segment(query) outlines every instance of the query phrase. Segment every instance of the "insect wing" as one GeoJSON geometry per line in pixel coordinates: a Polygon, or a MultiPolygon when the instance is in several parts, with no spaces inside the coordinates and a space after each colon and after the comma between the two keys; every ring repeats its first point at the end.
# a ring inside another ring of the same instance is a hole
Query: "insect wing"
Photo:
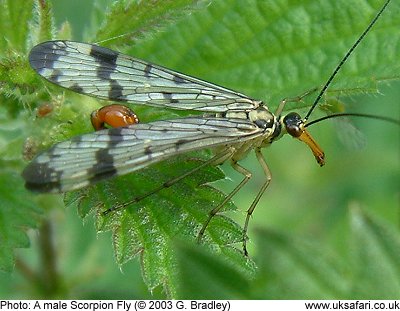
{"type": "Polygon", "coordinates": [[[193,117],[167,121],[157,121],[145,124],[137,124],[127,127],[113,128],[75,137],[70,140],[56,144],[50,149],[36,157],[26,168],[23,173],[27,188],[41,192],[64,192],[80,188],[110,177],[126,174],[145,167],[151,164],[181,153],[228,144],[239,143],[262,135],[262,130],[252,123],[243,119],[203,118],[193,117]]]}
{"type": "Polygon", "coordinates": [[[192,110],[214,112],[224,112],[230,110],[247,110],[255,108],[261,103],[251,99],[244,95],[190,76],[179,73],[117,52],[106,48],[91,44],[68,41],[47,41],[36,46],[30,51],[29,60],[32,68],[49,81],[77,92],[105,99],[117,101],[151,105],[183,110],[192,110]]]}

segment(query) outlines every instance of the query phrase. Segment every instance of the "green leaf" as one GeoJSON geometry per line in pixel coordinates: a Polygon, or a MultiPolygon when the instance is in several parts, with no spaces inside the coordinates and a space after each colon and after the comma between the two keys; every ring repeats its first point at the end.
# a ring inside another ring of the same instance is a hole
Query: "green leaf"
{"type": "Polygon", "coordinates": [[[31,27],[30,32],[34,34],[34,38],[32,38],[33,44],[37,44],[44,41],[51,40],[54,26],[52,11],[52,6],[51,2],[47,1],[36,1],[34,8],[35,17],[31,23],[31,27]]]}
{"type": "MultiPolygon", "coordinates": [[[[176,268],[179,274],[177,299],[195,299],[199,300],[204,299],[245,299],[249,297],[249,282],[254,273],[254,265],[251,260],[247,262],[247,271],[241,271],[241,274],[232,264],[232,262],[227,261],[220,257],[206,252],[201,248],[175,243],[174,249],[177,254],[177,261],[176,268]]],[[[227,251],[237,254],[234,249],[228,247],[227,251]]]]}
{"type": "Polygon", "coordinates": [[[29,240],[26,234],[26,230],[30,228],[36,228],[39,222],[40,212],[33,200],[33,196],[24,189],[21,178],[11,171],[2,169],[0,173],[1,206],[0,211],[0,243],[1,247],[0,256],[0,270],[7,271],[12,271],[14,264],[14,250],[17,248],[25,248],[29,246],[29,240]]]}
{"type": "Polygon", "coordinates": [[[305,241],[303,237],[295,237],[272,231],[262,230],[258,231],[258,247],[259,253],[255,262],[260,264],[260,269],[257,275],[257,279],[250,285],[252,294],[259,299],[392,299],[399,299],[400,295],[400,236],[399,231],[383,221],[366,213],[353,203],[350,210],[350,239],[351,243],[347,245],[346,256],[340,259],[340,255],[327,250],[325,246],[305,241]]]}
{"type": "Polygon", "coordinates": [[[0,13],[0,28],[2,32],[2,35],[0,39],[0,51],[4,52],[8,49],[25,50],[26,46],[26,42],[28,35],[28,28],[31,17],[34,0],[1,0],[0,2],[2,9],[0,13]]]}
{"type": "Polygon", "coordinates": [[[0,111],[0,161],[1,165],[0,176],[0,194],[1,198],[0,217],[1,225],[0,242],[1,246],[0,259],[0,269],[6,271],[12,271],[14,264],[14,253],[16,248],[27,248],[30,244],[26,232],[29,228],[37,228],[41,220],[41,206],[36,202],[36,197],[24,189],[22,179],[19,175],[22,167],[22,156],[31,157],[37,148],[35,140],[27,139],[27,133],[34,133],[38,130],[27,123],[26,109],[36,97],[32,81],[38,81],[37,76],[30,70],[26,56],[32,35],[29,31],[32,25],[33,15],[35,5],[33,0],[24,1],[5,1],[1,1],[2,9],[0,13],[0,27],[2,31],[0,42],[0,97],[1,102],[0,111]]]}
{"type": "Polygon", "coordinates": [[[257,299],[338,299],[344,296],[348,289],[349,285],[348,281],[343,277],[343,272],[341,268],[343,261],[336,257],[334,257],[321,245],[306,241],[301,237],[294,237],[282,233],[264,230],[259,230],[257,236],[257,248],[259,252],[255,261],[259,264],[259,270],[256,281],[252,285],[253,293],[257,299]]]}
{"type": "MultiPolygon", "coordinates": [[[[135,256],[140,254],[144,280],[150,290],[162,284],[166,293],[176,298],[177,272],[175,268],[177,255],[172,249],[173,242],[181,240],[195,242],[200,229],[205,222],[209,211],[224,198],[224,194],[207,184],[220,179],[224,176],[218,168],[212,167],[203,168],[197,172],[171,187],[162,190],[122,210],[113,212],[105,216],[100,213],[120,203],[124,203],[134,198],[145,194],[163,183],[200,165],[202,161],[193,157],[181,156],[130,175],[118,178],[78,192],[69,193],[66,197],[67,204],[77,203],[80,214],[84,217],[88,215],[93,208],[97,216],[97,230],[101,232],[111,230],[113,234],[113,242],[117,263],[123,264],[135,256]]],[[[201,242],[214,252],[231,259],[233,264],[239,269],[246,266],[246,259],[243,255],[234,257],[226,248],[231,248],[231,243],[242,241],[242,230],[238,225],[228,218],[222,215],[217,215],[211,222],[201,242]]],[[[227,204],[223,210],[234,210],[233,204],[227,204]]]]}
{"type": "MultiPolygon", "coordinates": [[[[30,69],[26,59],[27,50],[31,45],[30,41],[32,35],[28,32],[32,27],[34,1],[30,0],[26,1],[22,0],[1,0],[2,9],[0,15],[0,27],[3,35],[0,39],[0,95],[6,97],[14,97],[21,103],[29,105],[34,99],[31,93],[32,87],[31,83],[33,73],[30,69]]],[[[17,110],[17,103],[11,102],[15,106],[10,108],[10,110],[17,110]]]]}
{"type": "Polygon", "coordinates": [[[199,0],[157,0],[155,1],[120,1],[113,3],[106,15],[106,20],[97,31],[96,38],[96,42],[100,42],[105,41],[104,45],[110,45],[108,42],[113,46],[120,46],[137,40],[147,34],[152,33],[163,26],[176,20],[184,15],[190,14],[203,3],[207,1],[199,0]]]}
{"type": "MultiPolygon", "coordinates": [[[[206,9],[189,16],[159,33],[154,34],[154,37],[133,47],[130,54],[135,55],[154,62],[236,90],[255,98],[265,100],[273,110],[283,98],[297,96],[316,87],[321,87],[376,13],[383,3],[379,0],[369,1],[364,0],[314,1],[304,2],[294,1],[246,1],[229,0],[225,1],[215,1],[206,9]]],[[[400,7],[399,1],[392,1],[380,19],[347,62],[334,81],[330,92],[336,95],[370,91],[377,92],[377,82],[393,79],[399,79],[400,65],[397,60],[400,50],[396,40],[399,24],[398,14],[400,7]]],[[[303,106],[310,106],[313,96],[309,96],[303,106]]],[[[296,103],[291,105],[297,107],[303,105],[296,103]]]]}
{"type": "Polygon", "coordinates": [[[400,299],[400,233],[398,229],[393,228],[388,224],[364,212],[358,206],[354,206],[351,210],[351,224],[352,228],[351,251],[353,262],[351,273],[352,277],[351,299],[400,299]]]}

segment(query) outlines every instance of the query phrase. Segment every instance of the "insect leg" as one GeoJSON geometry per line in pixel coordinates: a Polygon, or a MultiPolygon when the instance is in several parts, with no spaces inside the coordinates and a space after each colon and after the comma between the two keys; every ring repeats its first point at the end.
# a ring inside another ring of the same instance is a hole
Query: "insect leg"
{"type": "Polygon", "coordinates": [[[198,234],[197,241],[198,239],[198,243],[200,243],[205,231],[211,220],[223,207],[245,184],[249,181],[252,175],[251,172],[246,169],[240,165],[235,160],[231,160],[231,165],[237,172],[241,173],[244,177],[240,183],[230,192],[220,204],[210,211],[207,219],[203,226],[198,234]]]}
{"type": "Polygon", "coordinates": [[[125,208],[130,205],[137,203],[146,198],[166,188],[168,188],[180,181],[186,177],[196,172],[206,166],[214,163],[218,163],[222,160],[227,158],[234,152],[229,149],[216,155],[210,159],[204,162],[198,166],[190,170],[183,174],[173,178],[165,182],[159,186],[148,192],[140,196],[135,197],[128,201],[121,204],[118,204],[102,212],[103,217],[104,216],[112,212],[125,208]]]}
{"type": "Polygon", "coordinates": [[[255,149],[256,156],[266,176],[266,179],[264,183],[260,189],[257,195],[253,201],[251,205],[247,211],[247,214],[245,222],[243,229],[243,250],[245,255],[247,256],[248,254],[246,246],[248,225],[250,218],[263,194],[269,185],[272,178],[272,176],[269,168],[261,152],[261,147],[260,149],[259,147],[255,149]]]}
{"type": "Polygon", "coordinates": [[[276,110],[275,113],[276,116],[280,116],[287,102],[301,102],[304,98],[317,91],[318,90],[318,86],[314,88],[309,90],[302,94],[298,96],[289,98],[285,98],[281,100],[280,104],[276,110]]]}

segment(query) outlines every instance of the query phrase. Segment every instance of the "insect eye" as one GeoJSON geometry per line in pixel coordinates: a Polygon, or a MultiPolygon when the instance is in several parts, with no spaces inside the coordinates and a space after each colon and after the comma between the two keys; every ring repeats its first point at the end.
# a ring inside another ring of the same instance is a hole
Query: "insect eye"
{"type": "Polygon", "coordinates": [[[302,134],[304,130],[302,124],[303,126],[303,121],[300,116],[299,114],[293,112],[291,113],[290,113],[284,117],[283,122],[287,131],[290,135],[294,137],[298,137],[302,134]]]}

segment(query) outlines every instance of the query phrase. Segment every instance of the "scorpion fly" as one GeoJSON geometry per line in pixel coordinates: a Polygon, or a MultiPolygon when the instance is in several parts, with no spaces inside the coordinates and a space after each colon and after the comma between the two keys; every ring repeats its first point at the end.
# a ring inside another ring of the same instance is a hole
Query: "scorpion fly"
{"type": "MultiPolygon", "coordinates": [[[[58,193],[79,189],[111,177],[130,173],[179,154],[208,148],[214,150],[214,155],[194,169],[165,183],[146,194],[119,205],[114,206],[103,212],[104,215],[135,203],[179,181],[209,164],[220,164],[228,160],[232,167],[243,176],[241,182],[216,206],[212,209],[198,234],[199,242],[211,220],[221,209],[251,178],[251,172],[238,163],[253,149],[266,178],[248,209],[243,229],[243,251],[247,256],[246,243],[249,220],[271,180],[271,173],[261,151],[287,133],[306,144],[310,149],[319,165],[323,166],[325,162],[324,153],[321,148],[308,132],[306,127],[321,120],[307,121],[339,70],[382,13],[391,0],[387,1],[340,62],[320,91],[305,117],[293,112],[283,115],[283,110],[287,100],[283,100],[275,111],[271,112],[265,103],[235,91],[138,59],[92,44],[58,40],[40,43],[31,50],[29,57],[30,64],[37,73],[53,83],[76,92],[112,101],[149,105],[154,107],[196,111],[204,114],[139,124],[135,114],[119,106],[107,108],[92,115],[92,123],[98,131],[74,137],[69,140],[56,144],[48,150],[38,155],[25,169],[22,174],[28,189],[41,192],[58,193]],[[106,120],[112,120],[109,124],[119,127],[105,128],[106,120]],[[127,119],[120,121],[117,116],[127,119]]],[[[336,114],[327,117],[337,117],[344,114],[336,114]]]]}

